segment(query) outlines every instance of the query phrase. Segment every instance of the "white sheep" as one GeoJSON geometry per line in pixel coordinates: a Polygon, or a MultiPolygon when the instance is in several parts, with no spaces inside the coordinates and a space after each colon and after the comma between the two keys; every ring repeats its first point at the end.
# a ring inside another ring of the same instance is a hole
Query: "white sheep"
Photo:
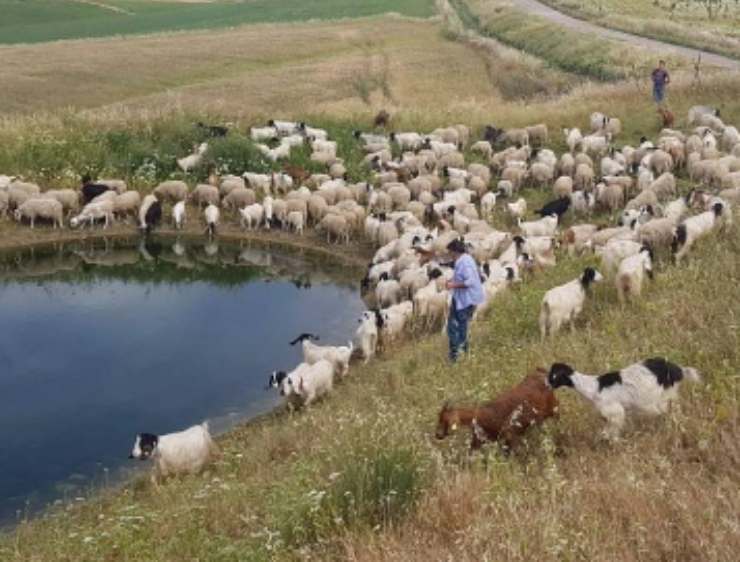
{"type": "Polygon", "coordinates": [[[29,219],[31,228],[35,228],[35,221],[39,218],[51,220],[54,228],[63,227],[63,208],[61,203],[54,199],[30,198],[20,205],[15,211],[14,218],[19,222],[24,218],[29,219]]]}
{"type": "Polygon", "coordinates": [[[208,144],[204,142],[199,145],[196,149],[195,152],[183,158],[178,159],[177,163],[183,172],[187,173],[199,165],[204,155],[208,148],[208,144]]]}
{"type": "Polygon", "coordinates": [[[160,436],[147,433],[141,433],[136,436],[135,442],[129,458],[144,460],[151,458],[154,462],[154,471],[152,475],[152,482],[156,485],[158,479],[173,475],[198,473],[202,469],[217,451],[216,446],[211,437],[207,422],[183,431],[160,436]]]}
{"type": "Polygon", "coordinates": [[[207,184],[198,184],[193,190],[187,198],[191,200],[200,207],[201,205],[206,206],[210,204],[218,205],[220,201],[220,195],[217,187],[207,184]]]}
{"type": "Polygon", "coordinates": [[[527,201],[523,198],[519,198],[516,202],[512,203],[507,203],[507,210],[509,214],[513,219],[520,220],[526,215],[527,209],[527,201]]]}
{"type": "Polygon", "coordinates": [[[208,233],[209,237],[213,237],[216,233],[216,229],[217,229],[220,218],[220,210],[216,205],[210,204],[204,209],[204,218],[206,226],[205,231],[208,233]]]}
{"type": "Polygon", "coordinates": [[[242,228],[251,230],[255,228],[259,227],[265,217],[265,210],[263,206],[257,203],[239,209],[240,217],[241,215],[240,222],[242,228]]]}
{"type": "Polygon", "coordinates": [[[130,214],[135,218],[141,203],[141,197],[138,191],[131,191],[126,191],[116,196],[113,200],[113,210],[115,216],[122,217],[130,214]]]}
{"type": "Polygon", "coordinates": [[[376,301],[381,308],[386,308],[396,304],[401,300],[401,287],[398,281],[390,278],[388,273],[385,272],[380,275],[380,278],[375,290],[376,301]]]}
{"type": "Polygon", "coordinates": [[[643,245],[637,254],[624,258],[619,265],[615,279],[615,283],[619,299],[623,303],[627,297],[639,297],[641,293],[644,276],[653,277],[653,254],[651,248],[643,245]]]}
{"type": "Polygon", "coordinates": [[[277,139],[278,135],[277,128],[269,126],[267,127],[252,127],[250,130],[250,136],[253,141],[269,141],[277,139]]]}
{"type": "Polygon", "coordinates": [[[557,332],[564,324],[568,323],[573,327],[575,319],[580,313],[583,307],[588,289],[591,284],[603,280],[603,276],[593,268],[587,267],[581,276],[563,285],[551,289],[545,293],[542,303],[539,319],[539,326],[542,339],[557,332]]]}
{"type": "Polygon", "coordinates": [[[188,196],[188,187],[185,182],[178,180],[168,180],[159,184],[153,191],[159,200],[164,201],[177,202],[186,200],[188,196]]]}
{"type": "Polygon", "coordinates": [[[377,309],[372,311],[364,311],[360,319],[358,327],[355,334],[355,338],[362,353],[365,364],[376,354],[378,340],[378,330],[383,327],[384,322],[382,314],[377,309]]]}
{"type": "Polygon", "coordinates": [[[605,274],[609,274],[616,270],[623,259],[635,255],[641,251],[642,244],[636,241],[614,238],[607,241],[605,245],[597,250],[601,257],[601,262],[602,268],[605,274]]]}
{"type": "Polygon", "coordinates": [[[172,207],[172,216],[174,227],[178,230],[183,228],[185,224],[186,220],[186,206],[184,201],[179,201],[172,207]]]}
{"type": "Polygon", "coordinates": [[[677,399],[679,383],[684,379],[694,382],[700,382],[700,376],[696,369],[688,367],[681,367],[662,358],[652,358],[597,377],[578,372],[568,365],[560,363],[553,364],[548,375],[549,386],[554,389],[570,386],[591,402],[608,424],[604,434],[608,438],[617,438],[624,427],[627,411],[634,411],[650,415],[659,415],[667,412],[672,401],[677,399]]]}
{"type": "Polygon", "coordinates": [[[305,363],[301,365],[289,374],[283,381],[281,389],[281,394],[289,399],[293,396],[299,398],[303,405],[307,406],[314,402],[317,398],[329,393],[333,389],[334,364],[324,359],[322,359],[311,365],[305,363]]]}
{"type": "Polygon", "coordinates": [[[384,345],[392,342],[398,338],[403,332],[406,325],[413,316],[413,303],[410,301],[404,301],[381,311],[384,320],[383,325],[380,331],[384,345]]]}
{"type": "Polygon", "coordinates": [[[676,263],[684,256],[697,240],[711,232],[722,215],[724,207],[721,203],[716,203],[710,211],[706,211],[698,215],[690,217],[676,227],[672,244],[672,249],[676,263]]]}
{"type": "Polygon", "coordinates": [[[329,361],[334,367],[334,374],[339,375],[346,376],[349,370],[349,363],[354,347],[353,343],[349,342],[347,346],[321,346],[314,344],[311,340],[319,340],[318,336],[308,333],[303,333],[290,343],[291,346],[301,342],[304,361],[307,365],[312,365],[322,360],[329,361]]]}
{"type": "Polygon", "coordinates": [[[536,221],[522,221],[518,218],[518,226],[521,232],[526,236],[554,236],[556,232],[558,224],[558,219],[556,215],[550,215],[536,221]]]}
{"type": "Polygon", "coordinates": [[[497,198],[495,192],[488,192],[484,194],[480,201],[481,209],[481,215],[487,218],[491,218],[495,209],[496,201],[497,198]]]}
{"type": "Polygon", "coordinates": [[[286,223],[297,235],[302,236],[304,229],[304,224],[305,222],[303,213],[299,211],[290,211],[287,216],[286,223]]]}

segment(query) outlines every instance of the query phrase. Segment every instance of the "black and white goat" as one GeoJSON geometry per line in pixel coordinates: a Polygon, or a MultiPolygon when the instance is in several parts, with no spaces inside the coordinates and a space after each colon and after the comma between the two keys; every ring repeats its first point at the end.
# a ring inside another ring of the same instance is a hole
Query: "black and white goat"
{"type": "Polygon", "coordinates": [[[290,342],[291,346],[301,343],[305,363],[312,365],[322,360],[327,360],[333,365],[335,374],[347,375],[351,356],[354,349],[354,344],[350,341],[347,346],[319,346],[311,342],[311,340],[319,341],[319,336],[308,333],[303,333],[294,340],[290,342]]]}
{"type": "Polygon", "coordinates": [[[171,475],[193,473],[199,472],[217,450],[209,431],[208,422],[193,426],[186,430],[159,436],[151,433],[141,433],[136,436],[135,442],[129,458],[143,460],[152,459],[155,464],[155,469],[152,475],[152,482],[156,485],[158,477],[163,478],[171,475]]]}
{"type": "Polygon", "coordinates": [[[696,369],[689,367],[681,367],[662,358],[651,358],[599,376],[586,375],[577,371],[567,364],[557,363],[552,365],[548,375],[548,383],[554,389],[566,386],[574,388],[578,393],[591,402],[598,411],[608,421],[604,433],[607,438],[617,438],[624,426],[627,412],[634,411],[650,415],[659,415],[667,412],[671,401],[678,397],[678,385],[684,378],[694,382],[700,382],[701,378],[696,369]]]}
{"type": "Polygon", "coordinates": [[[592,283],[603,281],[603,276],[593,268],[587,266],[581,276],[563,285],[551,289],[545,293],[542,303],[539,319],[540,332],[543,339],[547,336],[556,333],[564,324],[569,323],[573,326],[574,319],[581,313],[588,289],[592,283]]]}

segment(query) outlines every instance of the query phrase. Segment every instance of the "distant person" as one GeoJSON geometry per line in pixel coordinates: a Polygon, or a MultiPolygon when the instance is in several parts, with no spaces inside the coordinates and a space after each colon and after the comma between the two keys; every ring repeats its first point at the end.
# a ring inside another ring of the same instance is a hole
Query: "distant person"
{"type": "Polygon", "coordinates": [[[666,69],[666,64],[664,60],[660,60],[658,67],[653,70],[651,77],[653,84],[653,97],[656,103],[660,106],[663,102],[665,97],[665,86],[670,83],[670,77],[668,72],[666,69]]]}
{"type": "Polygon", "coordinates": [[[479,272],[474,259],[467,253],[464,242],[456,239],[449,243],[447,249],[452,255],[454,262],[454,274],[452,279],[446,283],[446,288],[453,292],[447,327],[449,343],[449,360],[455,363],[461,350],[467,353],[468,349],[468,325],[477,306],[483,303],[484,295],[479,272]]]}

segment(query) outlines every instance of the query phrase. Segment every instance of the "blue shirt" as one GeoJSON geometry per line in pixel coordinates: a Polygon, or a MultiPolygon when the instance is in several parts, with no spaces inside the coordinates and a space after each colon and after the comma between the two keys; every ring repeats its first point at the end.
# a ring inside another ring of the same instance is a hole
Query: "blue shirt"
{"type": "Polygon", "coordinates": [[[478,306],[484,302],[484,294],[477,266],[473,258],[467,254],[462,254],[455,262],[453,281],[464,284],[466,288],[457,288],[453,289],[453,301],[456,310],[461,310],[473,306],[478,306]]]}

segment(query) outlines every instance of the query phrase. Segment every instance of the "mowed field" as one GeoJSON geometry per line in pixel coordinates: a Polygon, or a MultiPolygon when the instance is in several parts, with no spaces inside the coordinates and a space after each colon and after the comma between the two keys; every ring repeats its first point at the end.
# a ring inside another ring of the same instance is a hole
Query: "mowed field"
{"type": "Polygon", "coordinates": [[[67,39],[150,33],[154,32],[228,27],[256,23],[354,18],[393,12],[415,17],[428,17],[433,15],[434,0],[252,0],[246,1],[226,0],[181,1],[123,0],[0,0],[0,44],[31,43],[67,39]]]}
{"type": "Polygon", "coordinates": [[[340,115],[364,110],[371,104],[415,110],[436,108],[442,103],[450,111],[457,107],[482,104],[492,108],[504,98],[528,97],[553,90],[564,90],[579,79],[559,71],[543,68],[542,63],[514,53],[492,59],[493,54],[469,49],[463,44],[446,39],[439,23],[386,16],[351,21],[247,26],[235,29],[135,37],[69,41],[61,49],[54,43],[0,47],[0,112],[7,114],[26,113],[71,108],[75,110],[111,106],[144,109],[178,108],[238,116],[296,113],[330,113],[340,115]]]}

